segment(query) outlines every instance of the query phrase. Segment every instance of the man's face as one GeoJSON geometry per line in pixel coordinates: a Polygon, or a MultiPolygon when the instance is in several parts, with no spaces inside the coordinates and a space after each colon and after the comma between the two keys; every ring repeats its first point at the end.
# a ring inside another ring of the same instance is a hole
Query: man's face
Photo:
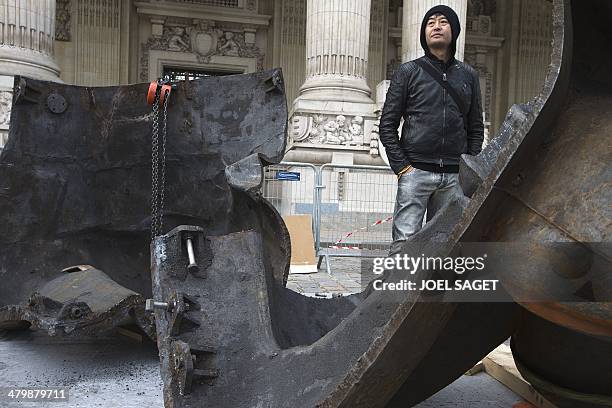
{"type": "Polygon", "coordinates": [[[425,33],[427,44],[430,49],[444,49],[450,46],[452,39],[452,32],[451,27],[446,17],[440,14],[437,14],[430,17],[427,22],[425,33]]]}

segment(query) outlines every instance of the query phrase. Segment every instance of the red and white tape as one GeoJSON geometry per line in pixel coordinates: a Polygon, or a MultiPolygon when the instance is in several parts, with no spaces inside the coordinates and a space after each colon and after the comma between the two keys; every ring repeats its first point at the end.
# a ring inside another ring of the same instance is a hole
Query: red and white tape
{"type": "Polygon", "coordinates": [[[355,246],[344,246],[330,245],[329,248],[332,249],[351,250],[361,250],[362,248],[355,246]]]}
{"type": "Polygon", "coordinates": [[[366,230],[366,229],[392,221],[393,217],[391,216],[384,219],[377,220],[372,224],[355,230],[347,233],[341,238],[328,248],[335,249],[358,250],[362,249],[357,246],[339,246],[345,239],[350,237],[356,233],[360,231],[366,230]]]}

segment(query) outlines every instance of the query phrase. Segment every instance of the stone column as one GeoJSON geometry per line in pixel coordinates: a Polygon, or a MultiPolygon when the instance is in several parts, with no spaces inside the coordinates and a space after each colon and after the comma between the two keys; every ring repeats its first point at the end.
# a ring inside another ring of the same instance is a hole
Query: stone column
{"type": "Polygon", "coordinates": [[[55,16],[56,0],[3,0],[0,4],[0,75],[13,75],[17,74],[40,79],[59,81],[59,68],[53,59],[55,27],[55,16]]]}
{"type": "Polygon", "coordinates": [[[371,0],[307,0],[306,59],[306,79],[300,90],[300,95],[296,101],[297,109],[304,101],[313,101],[324,102],[335,101],[362,104],[372,104],[371,91],[367,83],[367,76],[370,14],[371,0]]]}
{"type": "MultiPolygon", "coordinates": [[[[332,163],[344,165],[358,163],[365,164],[383,163],[378,157],[378,151],[372,148],[377,106],[371,98],[372,91],[368,85],[368,55],[370,44],[372,0],[307,0],[306,23],[305,81],[299,91],[299,95],[293,104],[293,110],[290,122],[290,141],[288,145],[292,151],[285,156],[285,160],[302,161],[319,164],[332,163]]],[[[380,8],[375,6],[374,11],[380,13],[380,8]]]]}
{"type": "Polygon", "coordinates": [[[12,93],[13,75],[21,75],[43,80],[60,81],[59,77],[60,69],[53,59],[54,51],[55,21],[56,0],[1,0],[0,5],[0,147],[4,146],[8,133],[12,93]]]}
{"type": "Polygon", "coordinates": [[[457,42],[457,47],[455,57],[460,60],[463,60],[465,41],[467,10],[468,0],[403,0],[402,48],[402,62],[406,62],[421,57],[424,53],[420,41],[420,31],[423,17],[428,10],[436,5],[443,4],[449,6],[456,12],[459,17],[462,29],[457,42]]]}

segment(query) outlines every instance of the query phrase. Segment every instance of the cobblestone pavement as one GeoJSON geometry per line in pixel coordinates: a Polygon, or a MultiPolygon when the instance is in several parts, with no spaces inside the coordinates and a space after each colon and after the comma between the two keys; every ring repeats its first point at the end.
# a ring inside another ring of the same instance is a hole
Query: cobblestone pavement
{"type": "MultiPolygon", "coordinates": [[[[361,292],[362,288],[362,269],[369,268],[372,262],[372,259],[352,258],[343,257],[345,258],[330,258],[331,274],[327,273],[324,261],[318,272],[309,274],[290,274],[288,278],[287,287],[297,292],[308,296],[327,297],[335,295],[344,295],[361,292]]],[[[363,282],[363,288],[368,283],[363,282]]]]}

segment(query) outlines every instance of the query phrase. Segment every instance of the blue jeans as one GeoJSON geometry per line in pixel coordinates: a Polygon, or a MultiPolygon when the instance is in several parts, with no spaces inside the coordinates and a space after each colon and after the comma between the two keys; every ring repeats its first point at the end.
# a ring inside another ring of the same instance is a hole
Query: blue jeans
{"type": "Polygon", "coordinates": [[[403,174],[399,180],[393,221],[392,236],[394,241],[405,240],[410,236],[416,233],[422,228],[424,216],[426,211],[428,221],[456,194],[460,194],[461,190],[458,181],[458,174],[448,173],[435,173],[413,168],[407,173],[403,174]]]}

